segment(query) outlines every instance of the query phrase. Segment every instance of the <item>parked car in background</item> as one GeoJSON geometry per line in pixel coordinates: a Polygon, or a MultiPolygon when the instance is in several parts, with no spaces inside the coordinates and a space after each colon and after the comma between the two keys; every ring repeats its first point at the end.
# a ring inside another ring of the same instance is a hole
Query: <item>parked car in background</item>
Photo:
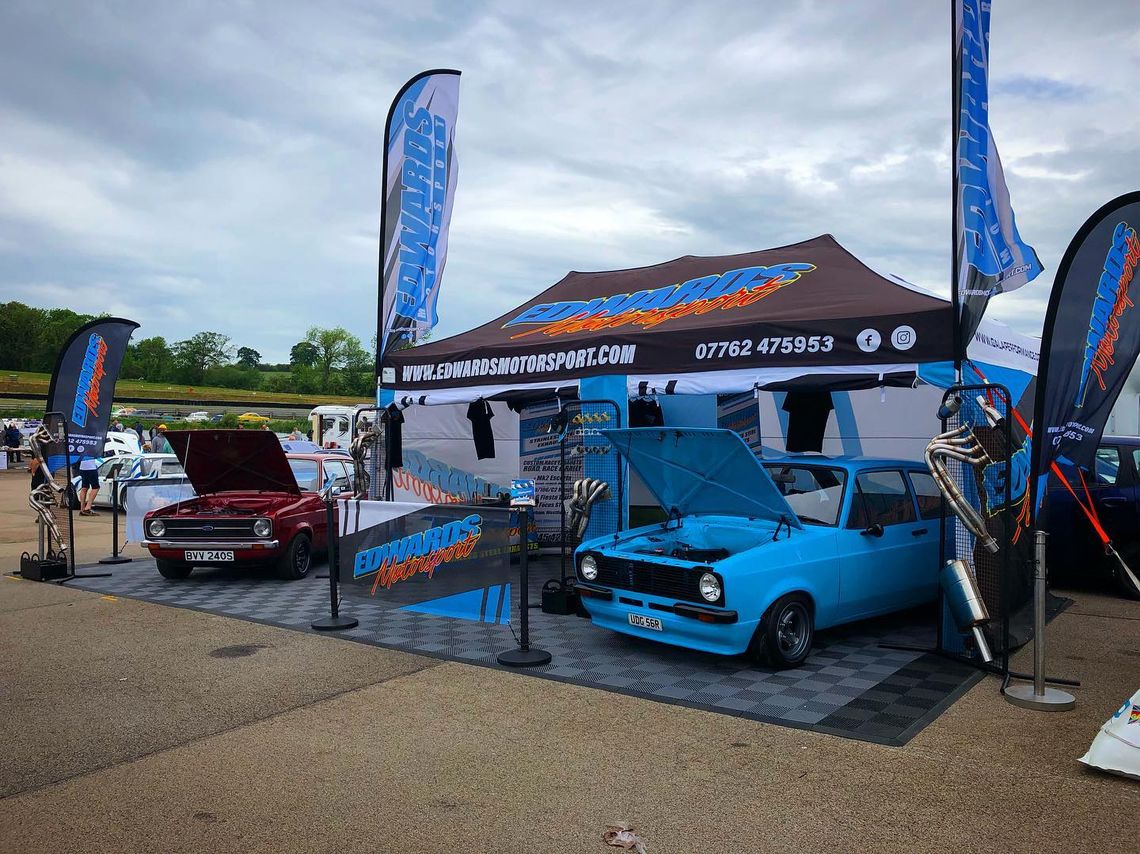
{"type": "MultiPolygon", "coordinates": [[[[97,470],[100,483],[100,489],[94,501],[95,506],[111,508],[115,491],[111,478],[118,476],[120,481],[146,480],[151,481],[161,481],[182,480],[185,476],[181,465],[174,454],[137,453],[132,455],[111,456],[102,460],[97,470]]],[[[119,483],[119,508],[125,510],[129,501],[129,486],[119,483]]],[[[77,491],[81,485],[81,478],[77,474],[72,480],[73,485],[77,491]]]]}
{"type": "Polygon", "coordinates": [[[197,411],[191,413],[185,417],[184,421],[188,423],[200,423],[209,421],[210,419],[209,413],[205,411],[197,411]]]}
{"type": "Polygon", "coordinates": [[[247,412],[237,416],[237,420],[241,423],[248,424],[259,424],[268,422],[272,419],[252,412],[247,412]]]}
{"type": "Polygon", "coordinates": [[[921,464],[902,460],[791,455],[776,460],[758,460],[737,433],[720,429],[643,428],[602,431],[667,510],[667,521],[584,542],[575,552],[577,588],[594,624],[646,639],[718,654],[747,653],[781,668],[798,666],[809,655],[815,630],[933,602],[938,593],[940,496],[932,478],[921,464]]]}
{"type": "Polygon", "coordinates": [[[314,553],[327,550],[328,536],[326,509],[321,490],[326,488],[334,493],[351,486],[351,473],[342,458],[328,459],[322,454],[297,455],[288,459],[277,437],[268,431],[206,430],[168,432],[167,437],[198,496],[148,512],[144,518],[145,544],[156,561],[159,573],[169,579],[185,579],[196,566],[273,566],[282,578],[301,579],[310,573],[314,553]]]}
{"type": "MultiPolygon", "coordinates": [[[[1136,577],[1140,579],[1140,437],[1103,436],[1095,454],[1095,471],[1085,474],[1083,487],[1079,473],[1071,466],[1059,466],[1082,503],[1090,500],[1101,524],[1136,577]]],[[[1046,559],[1050,580],[1055,583],[1109,583],[1117,592],[1140,600],[1140,590],[1114,557],[1106,554],[1102,542],[1073,495],[1055,475],[1050,475],[1046,506],[1048,538],[1046,559]]]]}

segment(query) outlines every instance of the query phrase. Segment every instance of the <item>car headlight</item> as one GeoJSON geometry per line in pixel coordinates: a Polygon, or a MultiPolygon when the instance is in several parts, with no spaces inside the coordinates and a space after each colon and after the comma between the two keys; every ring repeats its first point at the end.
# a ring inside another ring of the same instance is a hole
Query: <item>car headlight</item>
{"type": "Polygon", "coordinates": [[[152,537],[162,537],[165,533],[166,530],[164,522],[161,520],[156,519],[148,521],[147,526],[148,534],[152,537]]]}
{"type": "Polygon", "coordinates": [[[721,597],[723,592],[720,579],[712,573],[706,572],[699,578],[699,589],[703,598],[710,602],[717,602],[721,597]]]}
{"type": "Polygon", "coordinates": [[[254,522],[253,529],[254,534],[259,537],[267,537],[271,534],[272,530],[271,522],[267,519],[259,519],[254,522]]]}
{"type": "Polygon", "coordinates": [[[596,579],[598,575],[598,569],[596,559],[591,555],[586,555],[582,560],[580,566],[581,575],[588,581],[592,581],[596,579]]]}

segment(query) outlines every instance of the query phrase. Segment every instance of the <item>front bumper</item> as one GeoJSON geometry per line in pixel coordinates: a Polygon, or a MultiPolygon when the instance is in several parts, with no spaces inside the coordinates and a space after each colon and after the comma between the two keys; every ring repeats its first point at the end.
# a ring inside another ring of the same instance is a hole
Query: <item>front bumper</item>
{"type": "Polygon", "coordinates": [[[161,539],[143,541],[152,557],[165,560],[184,562],[186,551],[233,551],[233,561],[217,562],[205,562],[200,565],[229,565],[242,562],[262,562],[275,560],[281,553],[280,540],[236,541],[169,540],[161,539]]]}
{"type": "Polygon", "coordinates": [[[706,652],[728,655],[738,654],[747,650],[759,620],[742,620],[738,611],[669,600],[641,593],[596,585],[577,579],[576,586],[582,597],[582,603],[596,625],[633,636],[706,652]],[[662,631],[656,631],[629,624],[629,613],[661,619],[662,631]]]}

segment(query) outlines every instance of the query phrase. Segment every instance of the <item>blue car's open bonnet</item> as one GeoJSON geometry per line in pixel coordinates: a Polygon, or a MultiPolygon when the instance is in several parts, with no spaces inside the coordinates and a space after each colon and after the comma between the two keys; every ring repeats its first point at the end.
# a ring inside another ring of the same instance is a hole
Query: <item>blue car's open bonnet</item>
{"type": "Polygon", "coordinates": [[[667,511],[676,511],[683,515],[698,514],[732,515],[778,521],[781,517],[797,529],[802,525],[762,465],[738,434],[725,429],[667,428],[608,430],[601,432],[626,459],[667,511]]]}

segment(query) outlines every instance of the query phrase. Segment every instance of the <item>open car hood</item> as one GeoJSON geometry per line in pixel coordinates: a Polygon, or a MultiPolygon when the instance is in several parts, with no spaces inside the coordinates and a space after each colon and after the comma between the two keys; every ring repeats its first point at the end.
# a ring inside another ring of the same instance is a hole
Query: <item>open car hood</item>
{"type": "Polygon", "coordinates": [[[195,491],[199,495],[236,491],[268,491],[300,494],[300,489],[279,440],[273,432],[252,430],[193,430],[167,432],[166,436],[195,491]]]}
{"type": "Polygon", "coordinates": [[[724,429],[664,428],[607,429],[601,432],[626,459],[667,511],[677,511],[683,515],[698,514],[730,515],[778,521],[781,517],[797,529],[802,525],[761,463],[737,433],[724,429]]]}

